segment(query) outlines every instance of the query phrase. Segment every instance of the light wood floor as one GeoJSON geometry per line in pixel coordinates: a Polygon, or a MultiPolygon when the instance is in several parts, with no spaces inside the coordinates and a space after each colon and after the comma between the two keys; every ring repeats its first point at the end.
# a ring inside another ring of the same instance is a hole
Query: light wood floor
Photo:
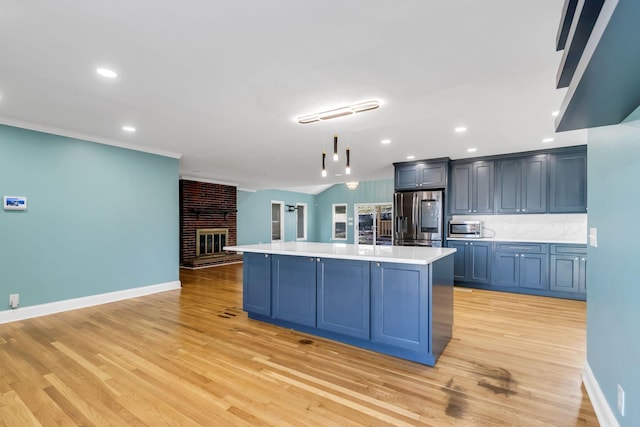
{"type": "Polygon", "coordinates": [[[269,425],[284,426],[411,425],[454,426],[555,426],[598,425],[581,380],[585,348],[585,302],[462,289],[455,292],[455,334],[436,366],[432,368],[249,320],[241,308],[241,264],[194,271],[182,270],[183,289],[40,318],[0,325],[0,426],[64,425],[69,426],[157,426],[166,425],[199,426],[269,425]]]}

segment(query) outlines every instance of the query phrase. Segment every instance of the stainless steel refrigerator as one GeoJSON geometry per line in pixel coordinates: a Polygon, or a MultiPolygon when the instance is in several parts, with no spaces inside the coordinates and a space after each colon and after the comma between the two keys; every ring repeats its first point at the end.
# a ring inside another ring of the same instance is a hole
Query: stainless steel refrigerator
{"type": "Polygon", "coordinates": [[[395,214],[394,229],[394,245],[403,246],[419,246],[442,247],[443,239],[443,227],[444,203],[442,191],[417,191],[413,192],[399,192],[394,194],[394,210],[395,214]]]}

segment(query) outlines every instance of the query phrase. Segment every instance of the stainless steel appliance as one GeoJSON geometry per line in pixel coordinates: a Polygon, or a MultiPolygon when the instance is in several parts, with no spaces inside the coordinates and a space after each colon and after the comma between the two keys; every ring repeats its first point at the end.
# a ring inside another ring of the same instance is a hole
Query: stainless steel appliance
{"type": "Polygon", "coordinates": [[[443,237],[443,223],[444,203],[442,191],[418,191],[414,192],[399,192],[394,194],[394,210],[395,214],[394,229],[394,244],[400,246],[421,246],[442,247],[443,237]]]}
{"type": "Polygon", "coordinates": [[[451,220],[448,227],[448,237],[453,238],[482,238],[482,233],[483,225],[481,221],[473,221],[451,220]]]}

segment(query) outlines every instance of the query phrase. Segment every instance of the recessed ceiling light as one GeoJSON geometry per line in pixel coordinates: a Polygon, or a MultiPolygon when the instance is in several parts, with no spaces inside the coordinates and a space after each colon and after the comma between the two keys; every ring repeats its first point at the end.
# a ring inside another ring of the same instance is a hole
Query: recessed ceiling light
{"type": "Polygon", "coordinates": [[[112,70],[104,68],[97,68],[96,71],[98,74],[104,77],[111,78],[115,78],[118,76],[116,72],[112,70]]]}
{"type": "Polygon", "coordinates": [[[467,128],[463,126],[458,126],[460,127],[457,127],[453,130],[457,133],[462,133],[467,131],[467,128]]]}
{"type": "Polygon", "coordinates": [[[415,155],[408,155],[406,158],[406,159],[411,160],[415,159],[415,155]]]}
{"type": "Polygon", "coordinates": [[[385,139],[381,140],[381,143],[384,144],[390,144],[391,142],[391,140],[389,139],[385,139]]]}
{"type": "Polygon", "coordinates": [[[338,177],[342,176],[342,173],[336,173],[335,176],[338,177]]]}
{"type": "Polygon", "coordinates": [[[136,130],[136,128],[131,126],[123,126],[122,129],[123,131],[130,132],[135,132],[136,130]]]}
{"type": "Polygon", "coordinates": [[[553,113],[552,111],[552,116],[555,117],[557,117],[559,115],[559,111],[554,111],[553,113]]]}
{"type": "Polygon", "coordinates": [[[544,143],[549,143],[554,141],[554,138],[545,138],[541,141],[544,143]]]}
{"type": "Polygon", "coordinates": [[[467,151],[468,152],[470,153],[478,151],[477,150],[477,148],[468,148],[467,151]]]}

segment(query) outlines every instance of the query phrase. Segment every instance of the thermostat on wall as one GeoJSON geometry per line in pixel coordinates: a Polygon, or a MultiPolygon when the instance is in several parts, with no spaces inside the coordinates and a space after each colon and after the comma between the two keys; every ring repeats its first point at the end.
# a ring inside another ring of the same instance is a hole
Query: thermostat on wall
{"type": "Polygon", "coordinates": [[[27,197],[11,196],[4,196],[4,200],[3,205],[5,210],[27,210],[27,197]]]}

